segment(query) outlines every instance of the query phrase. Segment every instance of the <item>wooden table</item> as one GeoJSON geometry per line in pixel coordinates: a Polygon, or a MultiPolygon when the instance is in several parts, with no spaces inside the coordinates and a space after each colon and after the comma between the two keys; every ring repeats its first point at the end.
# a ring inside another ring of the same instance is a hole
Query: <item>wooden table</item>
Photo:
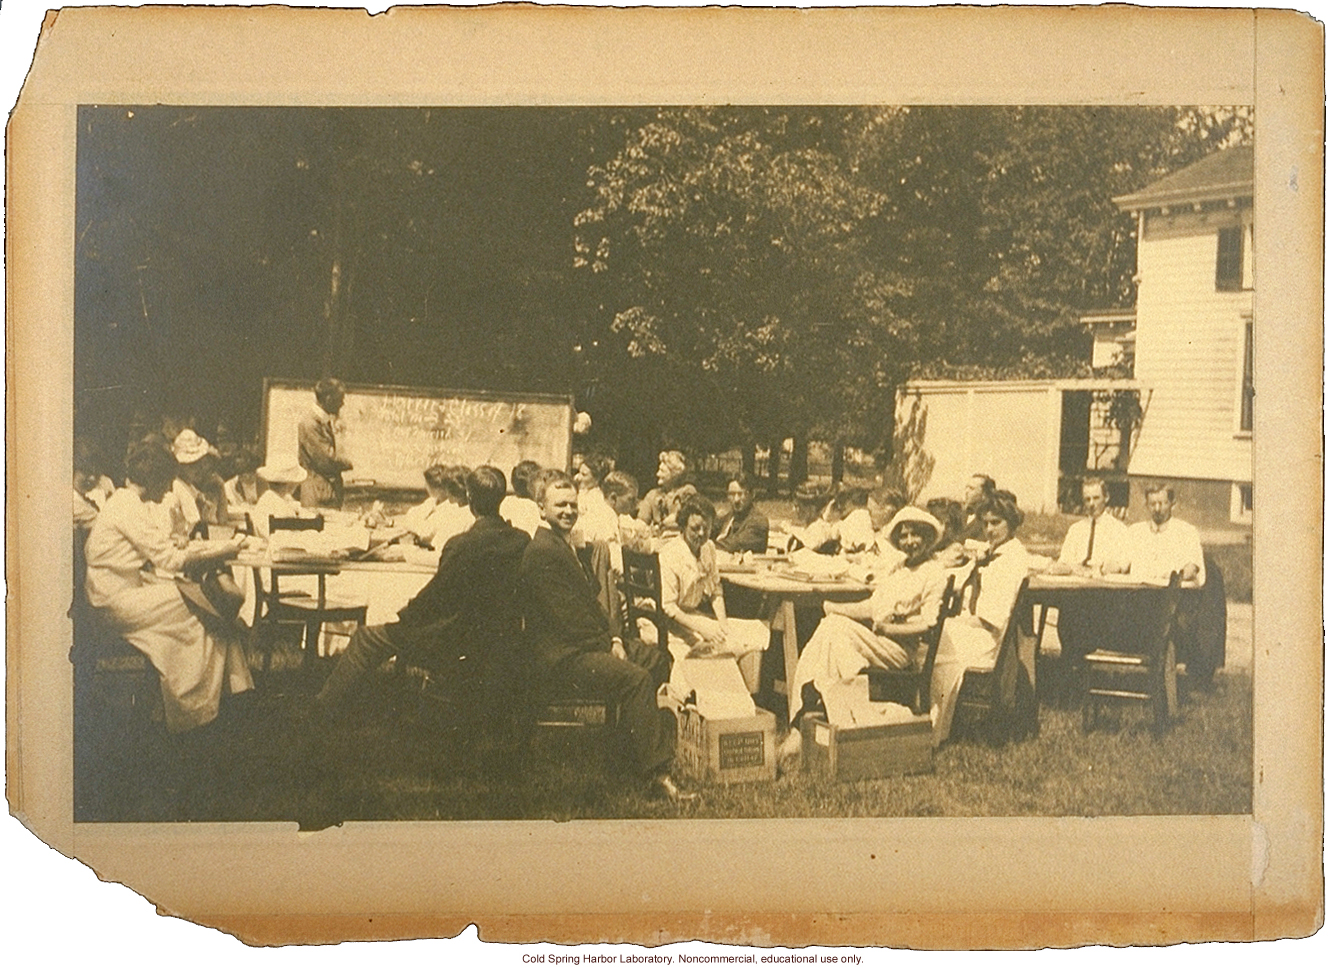
{"type": "Polygon", "coordinates": [[[871,586],[849,579],[830,581],[809,581],[793,578],[758,564],[754,571],[750,568],[730,569],[721,568],[722,579],[732,585],[761,592],[765,597],[767,608],[770,614],[772,631],[780,631],[783,644],[784,680],[776,683],[775,689],[788,697],[800,650],[795,611],[797,605],[820,608],[825,601],[858,601],[871,596],[871,586]]]}
{"type": "MultiPolygon", "coordinates": [[[[1049,608],[1059,609],[1067,605],[1088,605],[1094,602],[1119,601],[1122,596],[1137,599],[1140,608],[1151,608],[1155,602],[1161,601],[1167,589],[1166,583],[1123,580],[1128,576],[1121,576],[1120,580],[1093,576],[1071,575],[1052,575],[1044,573],[1031,573],[1022,607],[1037,607],[1041,609],[1036,628],[1036,640],[1039,656],[1049,608]]],[[[1198,586],[1182,584],[1182,594],[1198,591],[1198,586]]]]}
{"type": "MultiPolygon", "coordinates": [[[[1111,606],[1122,606],[1143,619],[1145,629],[1154,627],[1153,616],[1160,616],[1167,605],[1168,586],[1162,583],[1126,580],[1126,576],[1112,579],[1098,576],[1033,574],[1030,579],[1021,608],[1040,607],[1035,636],[1033,664],[1039,660],[1049,609],[1066,607],[1101,608],[1104,615],[1111,606]]],[[[1157,665],[1159,680],[1157,702],[1162,702],[1161,715],[1164,720],[1175,712],[1175,646],[1170,635],[1153,641],[1136,642],[1130,652],[1149,657],[1157,665]]],[[[1183,583],[1179,594],[1192,596],[1199,593],[1199,586],[1183,583]]],[[[1104,647],[1112,650],[1117,643],[1109,642],[1104,647]]],[[[1155,638],[1152,632],[1147,638],[1155,638]]]]}
{"type": "Polygon", "coordinates": [[[437,570],[435,565],[416,562],[359,561],[319,558],[294,561],[272,561],[266,550],[241,552],[232,563],[244,569],[247,579],[242,585],[246,598],[243,614],[251,615],[254,592],[251,568],[268,569],[280,575],[321,575],[328,577],[343,575],[368,604],[367,624],[376,625],[395,621],[397,612],[424,587],[437,570]]]}

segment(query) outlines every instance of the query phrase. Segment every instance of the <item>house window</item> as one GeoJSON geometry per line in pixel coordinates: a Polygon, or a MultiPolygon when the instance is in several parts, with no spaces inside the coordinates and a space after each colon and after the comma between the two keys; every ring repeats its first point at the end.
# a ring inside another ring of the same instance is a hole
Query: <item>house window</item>
{"type": "Polygon", "coordinates": [[[1244,326],[1244,343],[1243,366],[1240,407],[1240,422],[1239,427],[1241,432],[1251,432],[1253,425],[1254,390],[1253,379],[1253,319],[1246,319],[1244,326]]]}
{"type": "Polygon", "coordinates": [[[1241,291],[1243,287],[1243,269],[1244,265],[1243,248],[1243,228],[1239,226],[1219,229],[1216,271],[1216,291],[1241,291]]]}

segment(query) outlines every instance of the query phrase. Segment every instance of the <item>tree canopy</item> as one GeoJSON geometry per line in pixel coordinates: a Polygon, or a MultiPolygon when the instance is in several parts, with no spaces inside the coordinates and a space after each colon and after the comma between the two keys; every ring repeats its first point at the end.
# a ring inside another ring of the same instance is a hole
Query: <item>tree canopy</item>
{"type": "Polygon", "coordinates": [[[1085,365],[1087,344],[1080,313],[1133,302],[1134,224],[1110,202],[1224,145],[1253,137],[1249,109],[1073,106],[534,108],[245,108],[85,106],[79,113],[74,382],[88,413],[149,396],[163,408],[204,411],[256,430],[262,376],[312,378],[331,371],[349,381],[574,393],[608,443],[641,449],[637,470],[666,441],[705,451],[799,436],[874,448],[889,433],[894,387],[916,376],[1068,374],[1085,365]]]}
{"type": "Polygon", "coordinates": [[[1192,108],[946,106],[853,108],[665,108],[627,124],[618,151],[589,172],[596,199],[577,216],[576,263],[594,277],[606,304],[601,338],[612,347],[595,379],[622,382],[652,404],[644,419],[660,434],[703,448],[801,434],[869,446],[879,443],[898,383],[918,375],[1069,375],[1087,368],[1088,335],[1077,322],[1084,311],[1133,302],[1134,225],[1111,201],[1220,147],[1252,136],[1252,117],[1247,110],[1192,108]]]}

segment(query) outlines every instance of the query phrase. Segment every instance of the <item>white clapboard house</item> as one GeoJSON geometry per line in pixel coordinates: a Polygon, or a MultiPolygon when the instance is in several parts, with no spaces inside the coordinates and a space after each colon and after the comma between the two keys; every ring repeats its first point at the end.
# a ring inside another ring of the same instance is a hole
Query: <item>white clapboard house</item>
{"type": "Polygon", "coordinates": [[[1107,478],[1116,505],[1128,503],[1131,521],[1143,517],[1143,486],[1158,479],[1176,483],[1185,518],[1210,530],[1249,525],[1252,510],[1253,150],[1247,146],[1222,150],[1114,202],[1137,217],[1137,302],[1134,308],[1103,310],[1083,317],[1094,336],[1091,380],[972,381],[914,381],[901,390],[896,408],[897,452],[910,487],[923,498],[960,495],[973,472],[987,473],[1018,495],[1024,508],[1049,512],[1076,504],[1079,481],[1088,473],[1107,478]]]}
{"type": "Polygon", "coordinates": [[[1226,522],[1249,524],[1253,510],[1252,467],[1254,279],[1253,246],[1253,147],[1243,146],[1217,152],[1139,191],[1112,200],[1138,217],[1138,291],[1135,310],[1133,375],[1143,389],[1144,415],[1128,467],[1135,498],[1140,500],[1142,483],[1153,480],[1175,480],[1181,489],[1187,516],[1215,528],[1226,522]]]}

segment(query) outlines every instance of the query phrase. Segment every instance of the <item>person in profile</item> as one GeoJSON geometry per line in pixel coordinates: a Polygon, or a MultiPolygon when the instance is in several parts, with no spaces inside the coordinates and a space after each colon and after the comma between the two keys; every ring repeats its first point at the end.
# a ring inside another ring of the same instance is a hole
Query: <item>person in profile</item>
{"type": "Polygon", "coordinates": [[[683,503],[698,493],[693,478],[689,461],[683,452],[676,450],[660,451],[656,477],[657,485],[641,498],[638,508],[638,517],[657,532],[677,530],[676,516],[683,503]]]}
{"type": "Polygon", "coordinates": [[[633,639],[625,641],[611,635],[608,617],[600,606],[596,583],[583,567],[570,541],[578,517],[577,486],[563,472],[550,472],[538,477],[534,491],[547,527],[539,529],[527,547],[521,561],[519,583],[532,681],[541,683],[548,696],[574,695],[598,698],[615,703],[619,710],[617,729],[627,749],[629,767],[655,795],[676,801],[694,799],[695,794],[681,790],[670,773],[677,731],[670,712],[657,708],[656,688],[667,679],[670,665],[667,652],[633,639]]]}
{"type": "Polygon", "coordinates": [[[965,517],[965,528],[963,535],[965,539],[983,541],[985,532],[979,509],[989,502],[996,491],[995,480],[988,475],[979,473],[973,475],[966,484],[963,502],[965,517]]]}
{"type": "Polygon", "coordinates": [[[308,476],[300,489],[301,503],[306,507],[322,507],[340,509],[344,500],[343,474],[354,466],[341,452],[338,445],[336,420],[344,403],[345,389],[340,380],[328,378],[318,381],[315,389],[316,405],[303,416],[298,425],[298,463],[307,470],[308,476]]]}
{"type": "Polygon", "coordinates": [[[435,576],[400,612],[395,623],[358,628],[314,701],[320,719],[332,717],[372,672],[393,655],[443,675],[444,682],[462,683],[471,688],[481,708],[481,717],[493,730],[512,712],[521,674],[517,665],[520,621],[516,595],[518,570],[530,537],[499,516],[499,508],[508,487],[503,473],[493,466],[481,466],[467,473],[466,491],[475,519],[471,528],[450,538],[443,547],[435,576]]]}

